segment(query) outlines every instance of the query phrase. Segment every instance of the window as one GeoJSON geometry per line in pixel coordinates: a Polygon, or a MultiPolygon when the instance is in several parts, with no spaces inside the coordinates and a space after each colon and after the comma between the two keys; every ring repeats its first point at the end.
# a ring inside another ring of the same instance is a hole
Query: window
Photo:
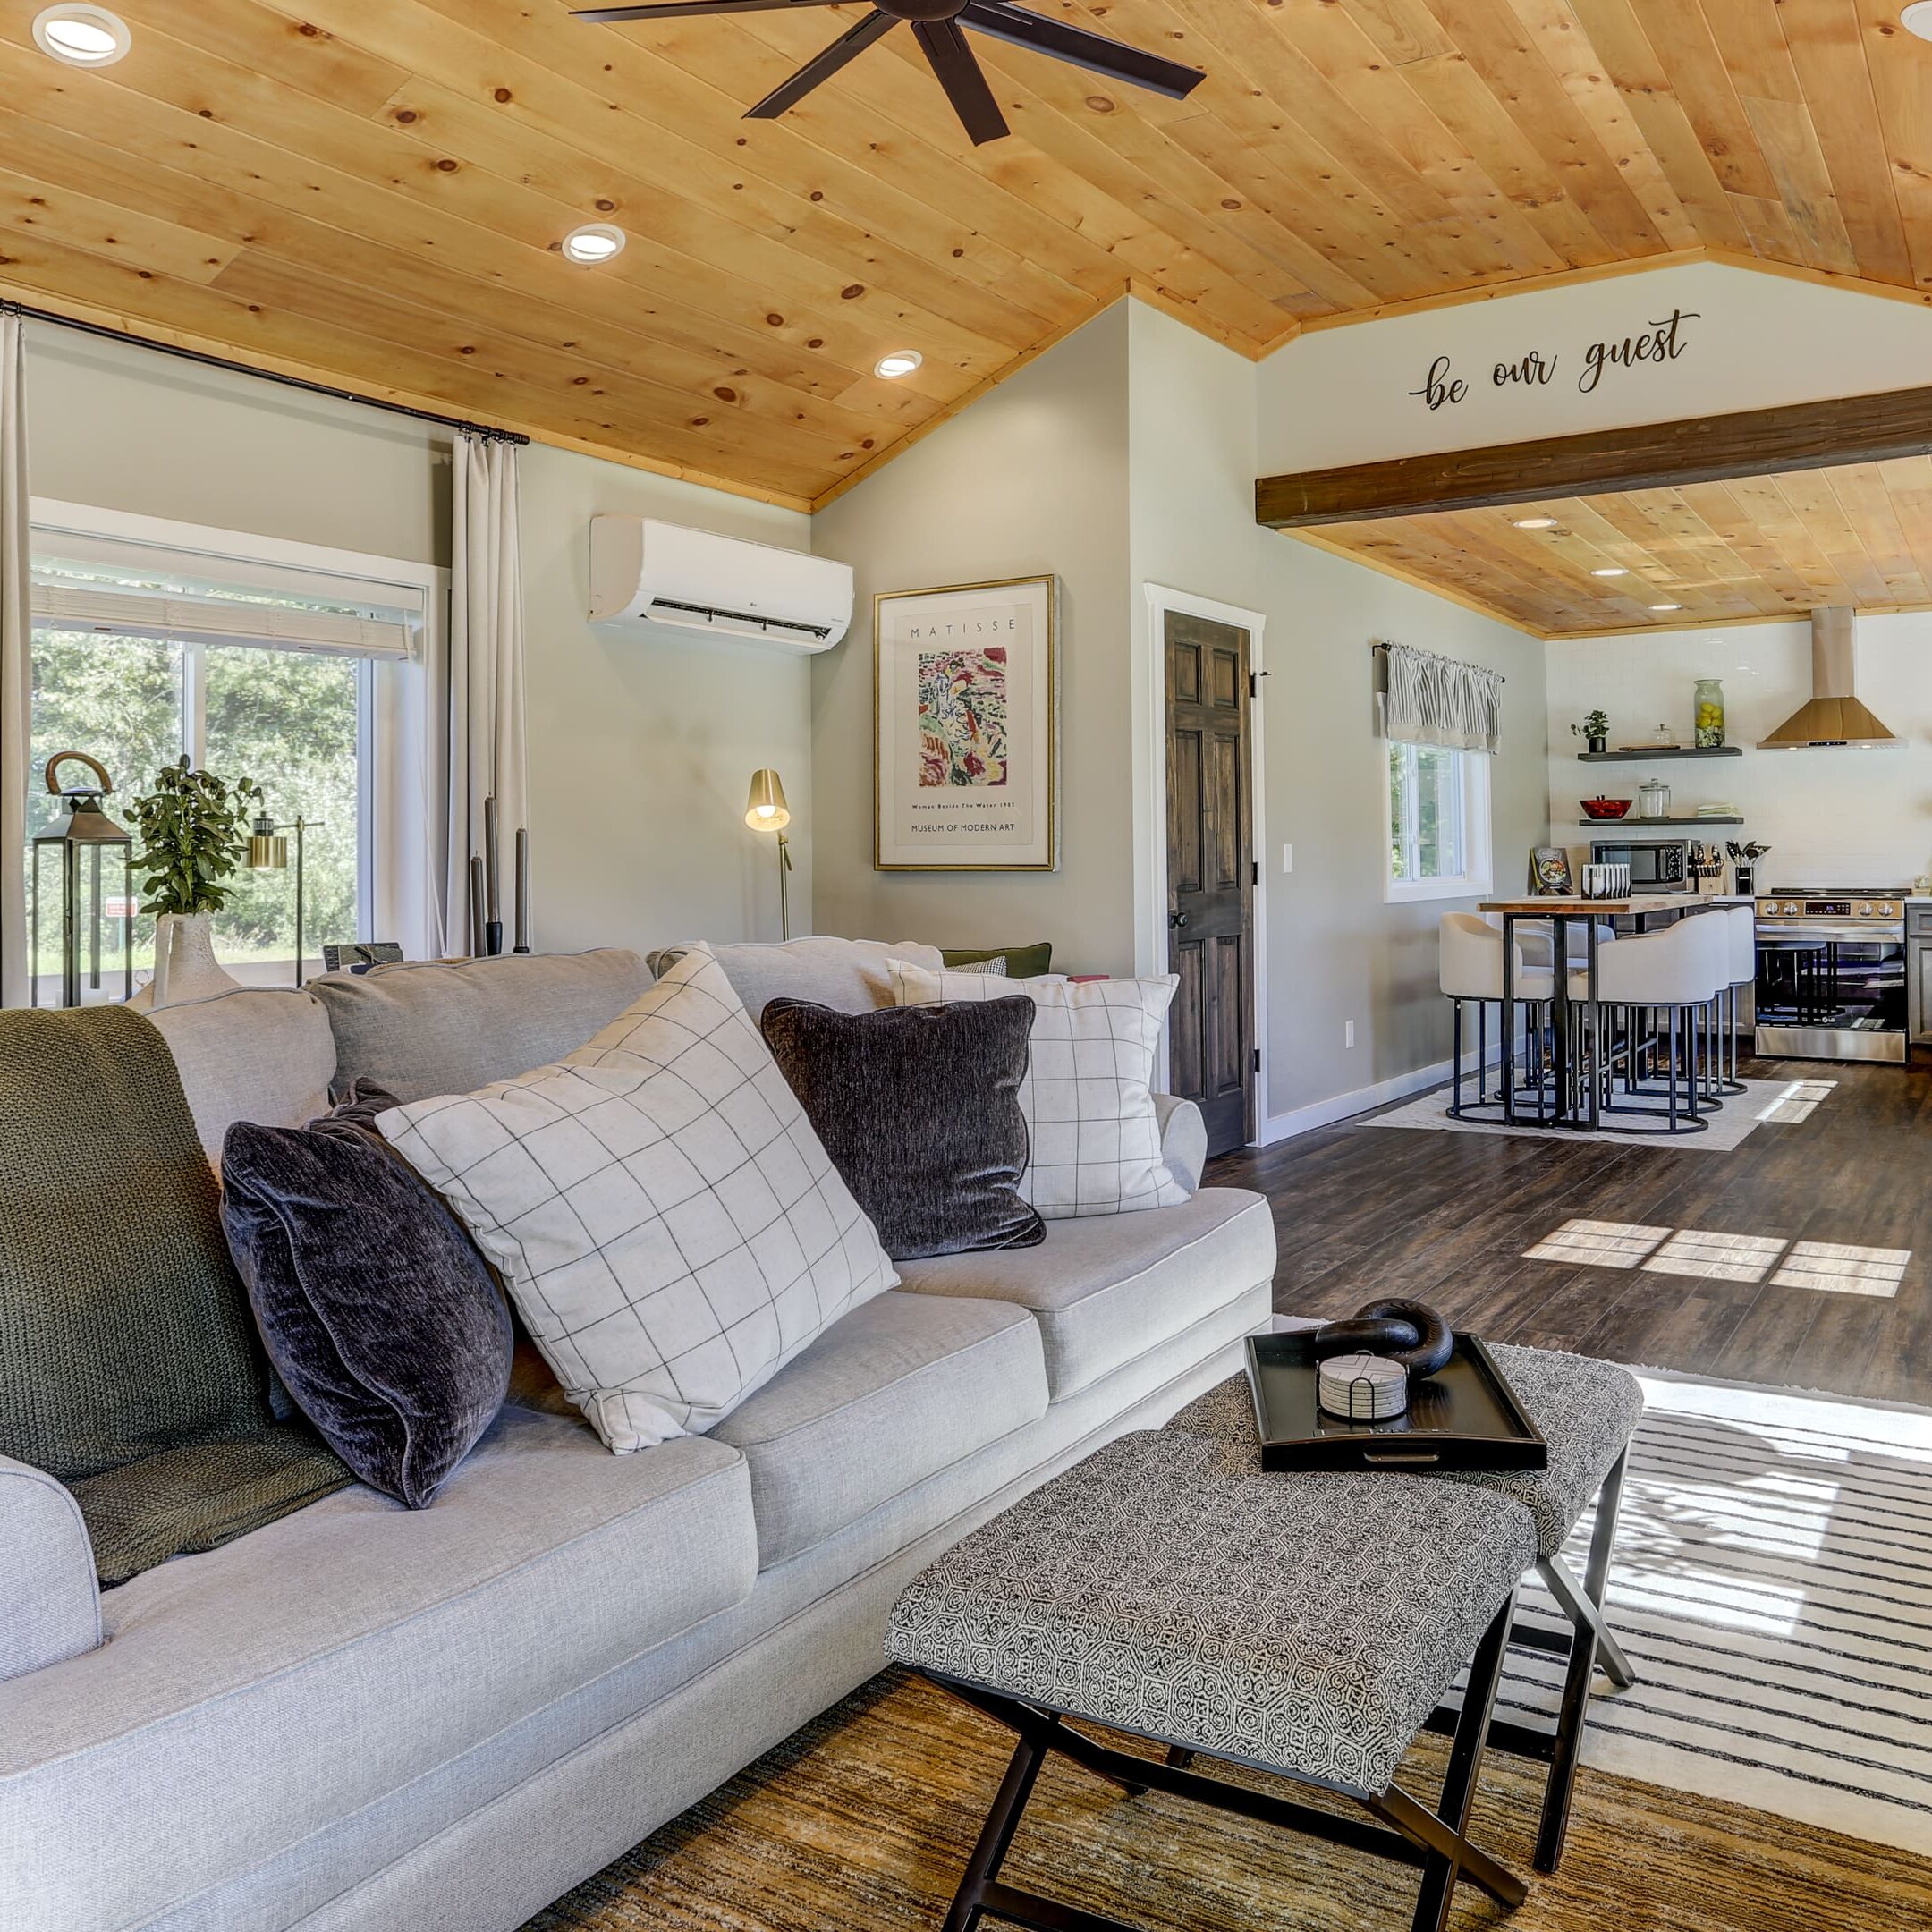
{"type": "MultiPolygon", "coordinates": [[[[320,970],[320,945],[360,938],[398,939],[417,957],[424,943],[419,661],[436,607],[436,574],[419,566],[395,564],[396,581],[365,573],[377,560],[40,503],[34,509],[30,840],[60,812],[38,777],[50,754],[74,748],[100,758],[116,786],[106,808],[131,830],[131,806],[161,766],[186,755],[196,767],[258,784],[278,827],[303,818],[307,970],[320,970]]],[[[245,983],[289,984],[294,975],[293,837],[289,870],[237,871],[214,925],[216,957],[245,983]]],[[[40,956],[31,962],[45,1000],[58,984],[58,923],[45,915],[58,869],[43,858],[40,956]]],[[[121,982],[119,901],[111,897],[98,945],[105,995],[117,997],[121,982]]],[[[133,942],[137,974],[153,962],[153,920],[137,917],[133,942]]]]}
{"type": "Polygon", "coordinates": [[[1389,871],[1385,896],[1391,901],[1475,895],[1491,888],[1487,758],[1484,753],[1391,741],[1387,741],[1389,871]]]}

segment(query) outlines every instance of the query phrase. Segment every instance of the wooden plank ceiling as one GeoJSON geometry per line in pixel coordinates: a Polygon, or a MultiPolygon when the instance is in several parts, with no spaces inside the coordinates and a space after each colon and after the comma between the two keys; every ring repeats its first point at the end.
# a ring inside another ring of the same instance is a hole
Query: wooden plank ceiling
{"type": "Polygon", "coordinates": [[[1801,615],[1818,606],[1847,605],[1871,613],[1932,607],[1932,457],[1914,457],[1757,478],[1332,525],[1294,535],[1418,583],[1541,636],[1569,636],[1801,615]],[[1554,529],[1524,530],[1518,520],[1555,518],[1554,529]]]}
{"type": "Polygon", "coordinates": [[[97,72],[57,65],[30,41],[38,0],[0,0],[0,284],[16,295],[571,441],[785,502],[811,503],[1133,285],[1228,344],[1258,354],[1301,324],[1513,281],[1709,250],[1911,290],[1932,286],[1932,49],[1899,30],[1893,0],[1044,0],[1038,8],[1202,66],[1210,80],[1173,103],[974,36],[1014,137],[973,150],[905,33],[894,33],[778,123],[744,123],[741,112],[860,15],[857,6],[606,28],[572,22],[556,0],[114,0],[135,36],[128,58],[97,72]],[[631,246],[604,268],[573,268],[555,252],[561,234],[590,219],[623,225],[631,246]],[[926,364],[896,385],[870,374],[879,355],[911,346],[926,364]]]}

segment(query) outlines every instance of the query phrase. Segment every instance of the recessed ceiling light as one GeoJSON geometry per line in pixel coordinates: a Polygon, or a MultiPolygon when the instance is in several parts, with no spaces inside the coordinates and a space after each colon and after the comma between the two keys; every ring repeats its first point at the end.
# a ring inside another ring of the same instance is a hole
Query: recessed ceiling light
{"type": "Polygon", "coordinates": [[[888,353],[875,365],[875,374],[882,378],[895,379],[911,374],[921,365],[923,359],[921,352],[912,350],[904,350],[888,353]]]}
{"type": "Polygon", "coordinates": [[[1618,566],[1607,566],[1591,570],[1590,575],[1599,578],[1617,578],[1629,573],[1625,568],[1618,566]]]}
{"type": "MultiPolygon", "coordinates": [[[[1683,607],[1680,603],[1668,602],[1654,604],[1648,607],[1651,611],[1657,613],[1667,613],[1680,611],[1683,607]]],[[[1932,4],[1932,0],[1928,0],[1928,4],[1932,4]]]]}
{"type": "Polygon", "coordinates": [[[1932,40],[1932,0],[1912,0],[1912,4],[1906,5],[1900,15],[1901,22],[1910,32],[1921,38],[1932,40]]]}
{"type": "Polygon", "coordinates": [[[561,244],[562,251],[568,259],[582,265],[599,264],[612,259],[623,250],[628,238],[621,228],[608,223],[593,223],[578,227],[565,236],[561,244]]]}
{"type": "Polygon", "coordinates": [[[43,52],[65,64],[87,67],[104,67],[116,63],[129,52],[132,38],[127,25],[117,16],[100,6],[82,4],[65,4],[47,8],[34,19],[31,29],[34,40],[43,52]]]}
{"type": "MultiPolygon", "coordinates": [[[[1527,530],[1543,530],[1555,528],[1557,521],[1555,518],[1545,515],[1538,515],[1514,521],[1514,528],[1527,530]]],[[[1932,8],[1932,0],[1924,0],[1924,4],[1932,8]]]]}

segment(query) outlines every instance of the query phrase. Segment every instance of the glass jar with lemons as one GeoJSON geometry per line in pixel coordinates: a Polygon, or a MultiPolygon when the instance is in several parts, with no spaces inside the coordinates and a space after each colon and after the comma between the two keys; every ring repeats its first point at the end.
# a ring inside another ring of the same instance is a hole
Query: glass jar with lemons
{"type": "Polygon", "coordinates": [[[1725,724],[1724,703],[1721,681],[1715,677],[1696,680],[1694,699],[1694,744],[1699,749],[1719,749],[1725,743],[1725,724]]]}

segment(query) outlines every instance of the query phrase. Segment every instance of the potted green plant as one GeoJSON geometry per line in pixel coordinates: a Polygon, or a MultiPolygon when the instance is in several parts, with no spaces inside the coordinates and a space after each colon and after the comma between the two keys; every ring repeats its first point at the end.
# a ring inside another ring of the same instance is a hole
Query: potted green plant
{"type": "Polygon", "coordinates": [[[131,1004],[151,1009],[231,989],[239,984],[216,963],[212,949],[211,914],[225,906],[233,890],[226,883],[247,855],[251,811],[263,798],[259,787],[245,777],[232,784],[208,772],[194,769],[186,756],[158,772],[153,791],[134,799],[131,813],[136,842],[134,862],[143,895],[140,911],[157,918],[154,979],[131,1004]]]}
{"type": "Polygon", "coordinates": [[[1607,726],[1607,716],[1601,708],[1589,711],[1580,724],[1572,724],[1572,734],[1585,740],[1588,753],[1601,754],[1606,750],[1607,726]]]}

